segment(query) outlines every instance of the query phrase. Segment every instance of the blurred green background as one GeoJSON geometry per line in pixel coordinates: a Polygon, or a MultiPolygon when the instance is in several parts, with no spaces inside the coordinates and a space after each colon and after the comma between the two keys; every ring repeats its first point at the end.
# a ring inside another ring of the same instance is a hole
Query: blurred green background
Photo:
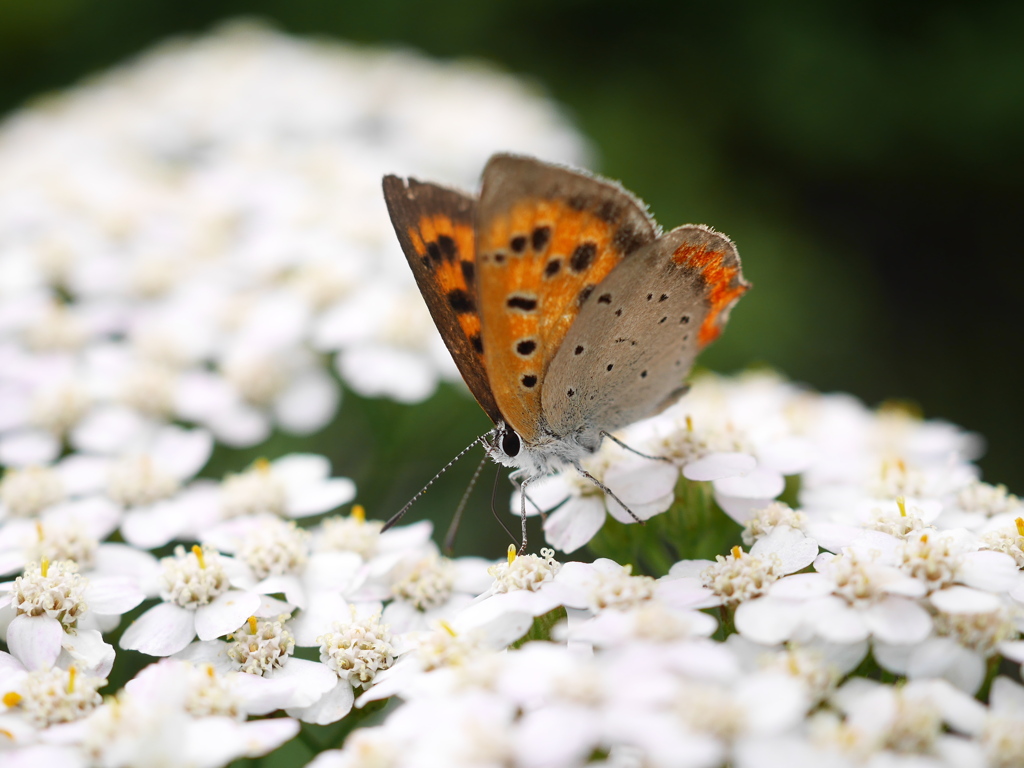
{"type": "MultiPolygon", "coordinates": [[[[12,110],[40,92],[65,87],[174,33],[199,32],[236,15],[260,17],[287,31],[416,48],[441,58],[483,58],[536,82],[566,107],[599,152],[599,169],[643,197],[664,226],[706,221],[734,237],[755,288],[736,309],[729,330],[701,362],[725,372],[763,361],[820,390],[848,390],[872,404],[894,397],[916,401],[926,416],[947,418],[987,437],[990,450],[981,463],[985,478],[1024,492],[1024,400],[1020,397],[1024,196],[1024,4],[1016,2],[748,2],[631,4],[574,0],[436,0],[432,2],[312,0],[0,0],[0,112],[12,110]]],[[[356,478],[372,516],[385,516],[398,507],[451,456],[489,425],[474,403],[449,388],[425,405],[412,408],[348,396],[336,424],[310,441],[281,437],[258,452],[219,454],[210,472],[241,468],[254,455],[276,455],[295,446],[332,455],[338,471],[356,478]]],[[[476,463],[468,459],[411,514],[447,519],[476,463]]],[[[503,548],[503,534],[491,522],[472,526],[459,551],[503,548]]],[[[485,515],[492,473],[483,474],[473,515],[485,515]]]]}

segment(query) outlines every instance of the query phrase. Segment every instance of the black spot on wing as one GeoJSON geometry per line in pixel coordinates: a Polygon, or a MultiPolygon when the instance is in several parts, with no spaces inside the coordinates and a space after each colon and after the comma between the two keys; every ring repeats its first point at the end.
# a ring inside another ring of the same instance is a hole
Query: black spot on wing
{"type": "Polygon", "coordinates": [[[602,220],[609,223],[613,223],[619,219],[621,212],[620,207],[612,200],[606,200],[599,205],[595,212],[596,216],[602,220]]]}
{"type": "Polygon", "coordinates": [[[537,299],[533,297],[516,294],[509,296],[506,302],[507,306],[512,309],[518,309],[527,312],[531,312],[537,309],[537,299]]]}
{"type": "Polygon", "coordinates": [[[551,236],[551,228],[548,226],[541,226],[534,229],[531,236],[531,244],[534,251],[540,253],[547,245],[551,236]]]}
{"type": "Polygon", "coordinates": [[[619,250],[625,255],[629,255],[645,243],[645,239],[641,234],[637,232],[634,226],[630,224],[625,224],[618,229],[613,237],[613,246],[619,250]]]}
{"type": "Polygon", "coordinates": [[[458,253],[457,243],[449,235],[438,235],[437,243],[441,256],[448,261],[454,261],[458,253]]]}
{"type": "Polygon", "coordinates": [[[544,269],[544,273],[545,277],[550,278],[558,274],[561,268],[561,260],[557,258],[553,258],[547,263],[544,269]]]}
{"type": "Polygon", "coordinates": [[[518,342],[516,346],[516,352],[520,355],[525,356],[529,356],[536,350],[537,344],[533,339],[526,339],[518,342]]]}
{"type": "Polygon", "coordinates": [[[463,260],[461,263],[461,269],[467,285],[472,285],[474,280],[475,270],[475,266],[474,262],[467,260],[463,260]]]}
{"type": "Polygon", "coordinates": [[[512,238],[510,242],[510,246],[513,252],[517,253],[522,253],[526,250],[527,238],[523,235],[519,235],[512,238]]]}
{"type": "Polygon", "coordinates": [[[475,303],[472,297],[463,289],[453,289],[447,293],[447,298],[452,309],[458,314],[463,314],[475,312],[475,303]]]}
{"type": "Polygon", "coordinates": [[[576,247],[570,259],[570,267],[574,272],[579,273],[585,270],[592,264],[597,252],[597,247],[595,243],[591,242],[585,242],[576,247]]]}
{"type": "Polygon", "coordinates": [[[529,388],[533,388],[536,384],[538,380],[536,375],[528,374],[522,377],[521,382],[524,387],[529,388]]]}

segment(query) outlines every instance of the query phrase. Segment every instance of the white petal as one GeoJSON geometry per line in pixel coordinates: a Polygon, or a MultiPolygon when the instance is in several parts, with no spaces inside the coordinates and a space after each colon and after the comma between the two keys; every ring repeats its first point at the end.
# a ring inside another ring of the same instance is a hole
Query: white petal
{"type": "Polygon", "coordinates": [[[305,605],[305,591],[298,577],[291,574],[282,574],[280,575],[272,575],[255,584],[251,589],[263,596],[278,594],[283,594],[288,602],[300,608],[305,605]]]}
{"type": "Polygon", "coordinates": [[[716,490],[713,495],[716,504],[732,519],[742,525],[752,519],[759,510],[763,509],[771,503],[775,497],[757,498],[734,497],[721,494],[716,490]]]}
{"type": "Polygon", "coordinates": [[[356,490],[354,482],[347,478],[333,478],[288,491],[288,512],[290,517],[303,517],[319,514],[333,510],[355,498],[356,490]]]}
{"type": "MultiPolygon", "coordinates": [[[[232,692],[244,702],[246,712],[251,715],[265,715],[292,705],[296,695],[296,681],[281,677],[266,677],[235,671],[231,671],[229,678],[232,692]]],[[[229,662],[230,669],[235,666],[235,662],[229,662]]]]}
{"type": "Polygon", "coordinates": [[[812,462],[814,451],[814,447],[810,440],[801,437],[789,436],[764,445],[758,451],[759,465],[767,469],[773,470],[785,475],[793,475],[806,469],[812,462]]]}
{"type": "Polygon", "coordinates": [[[717,597],[713,591],[702,586],[696,579],[663,577],[659,579],[656,588],[656,595],[657,599],[672,607],[683,609],[699,609],[717,606],[721,604],[721,599],[717,597]]]}
{"type": "Polygon", "coordinates": [[[793,677],[780,673],[757,673],[742,677],[737,683],[733,693],[736,700],[746,711],[746,724],[754,734],[777,734],[795,726],[806,712],[809,703],[802,683],[793,677]]]}
{"type": "Polygon", "coordinates": [[[336,365],[339,375],[355,392],[365,397],[388,397],[399,402],[411,404],[421,402],[430,396],[436,388],[439,380],[437,371],[425,355],[374,344],[355,347],[339,353],[336,360],[336,365]]]}
{"type": "Polygon", "coordinates": [[[219,413],[229,412],[237,406],[237,396],[228,382],[217,374],[207,371],[192,370],[183,374],[179,379],[178,389],[176,397],[176,410],[182,418],[197,422],[205,422],[219,413]]]}
{"type": "Polygon", "coordinates": [[[60,441],[50,433],[40,430],[26,430],[7,434],[0,439],[0,464],[10,467],[19,467],[48,464],[55,460],[60,454],[60,441]]]}
{"type": "Polygon", "coordinates": [[[336,590],[345,592],[353,585],[362,566],[362,557],[355,552],[319,552],[311,555],[307,564],[304,576],[304,582],[319,590],[336,590]]]}
{"type": "Polygon", "coordinates": [[[90,609],[101,614],[119,615],[127,612],[141,603],[146,596],[133,579],[125,577],[95,575],[89,578],[89,582],[84,592],[84,597],[90,609]]]}
{"type": "Polygon", "coordinates": [[[346,619],[349,615],[348,604],[342,596],[335,592],[313,592],[308,598],[308,604],[290,623],[290,629],[295,639],[296,645],[300,647],[313,647],[319,645],[317,638],[330,631],[333,622],[346,619]]]}
{"type": "Polygon", "coordinates": [[[952,586],[932,593],[929,599],[936,608],[947,613],[987,613],[997,611],[1002,604],[1002,600],[996,595],[967,587],[957,586],[952,586]]]}
{"type": "Polygon", "coordinates": [[[70,439],[73,446],[84,452],[111,455],[119,454],[130,448],[137,448],[147,428],[145,420],[137,413],[127,407],[117,406],[110,406],[91,411],[71,432],[70,439]]]}
{"type": "Polygon", "coordinates": [[[168,656],[184,649],[196,637],[194,612],[170,603],[160,603],[147,611],[126,628],[119,642],[120,647],[127,650],[137,650],[152,656],[168,656]]]}
{"type": "Polygon", "coordinates": [[[317,662],[292,657],[287,660],[284,666],[273,673],[274,679],[286,679],[294,684],[293,702],[288,706],[303,707],[312,705],[335,686],[339,681],[337,675],[325,665],[317,662]]]}
{"type": "Polygon", "coordinates": [[[45,669],[53,666],[61,652],[61,645],[64,635],[62,625],[57,619],[46,616],[37,616],[19,615],[13,619],[7,629],[7,642],[10,652],[27,670],[45,669]]]}
{"type": "Polygon", "coordinates": [[[237,629],[259,609],[261,601],[259,594],[232,589],[220,595],[207,605],[199,607],[195,612],[195,630],[200,640],[213,640],[237,629]]]}
{"type": "Polygon", "coordinates": [[[756,468],[757,462],[754,457],[743,453],[726,453],[712,453],[698,460],[691,462],[684,466],[682,474],[688,479],[695,481],[713,481],[735,476],[747,474],[756,468]]]}
{"type": "Polygon", "coordinates": [[[266,754],[290,739],[298,732],[299,722],[286,718],[277,718],[243,722],[237,722],[229,718],[216,716],[185,720],[185,729],[180,736],[181,744],[180,754],[176,755],[177,764],[209,768],[225,765],[240,757],[258,757],[266,754]]]}
{"type": "Polygon", "coordinates": [[[679,470],[673,465],[662,461],[641,460],[636,462],[624,462],[613,465],[605,474],[604,481],[606,485],[630,506],[660,501],[665,495],[672,496],[679,477],[679,470]]]}
{"type": "Polygon", "coordinates": [[[959,580],[969,586],[992,592],[1004,592],[1012,589],[1020,576],[1020,572],[1012,557],[1004,553],[992,551],[975,551],[964,555],[959,573],[959,580]]]}
{"type": "Polygon", "coordinates": [[[1024,686],[1005,676],[999,676],[994,680],[990,691],[989,702],[992,709],[1000,714],[1008,714],[1019,718],[1024,717],[1024,686]]]}
{"type": "Polygon", "coordinates": [[[295,379],[291,384],[277,399],[274,405],[275,417],[285,431],[295,434],[311,434],[329,424],[337,410],[340,399],[340,390],[335,380],[324,372],[318,369],[295,379]]]}
{"type": "Polygon", "coordinates": [[[526,768],[555,768],[562,766],[583,764],[587,756],[597,747],[601,740],[600,723],[590,710],[580,706],[552,705],[543,710],[527,712],[518,722],[513,743],[516,755],[514,762],[526,768]]]}
{"type": "Polygon", "coordinates": [[[76,453],[66,457],[59,462],[56,467],[66,490],[69,494],[74,496],[90,494],[105,489],[107,482],[107,474],[110,466],[111,460],[105,457],[85,455],[76,453]]]}
{"type": "Polygon", "coordinates": [[[846,604],[841,598],[825,597],[814,600],[807,601],[804,616],[807,623],[812,625],[817,635],[824,640],[840,644],[845,644],[863,641],[869,636],[869,631],[860,613],[846,604]]]}
{"type": "Polygon", "coordinates": [[[941,677],[947,680],[960,689],[972,695],[980,688],[985,676],[985,661],[979,654],[962,647],[949,637],[933,637],[914,649],[911,654],[908,666],[907,674],[910,679],[941,677]]]}
{"type": "Polygon", "coordinates": [[[889,644],[875,640],[872,649],[873,656],[876,662],[884,669],[895,674],[902,675],[906,674],[910,661],[910,656],[917,646],[909,644],[889,644]]]}
{"type": "Polygon", "coordinates": [[[866,625],[875,637],[884,642],[892,644],[911,644],[920,642],[928,636],[932,627],[932,621],[928,612],[915,601],[897,596],[889,596],[870,606],[862,615],[866,625]]]}
{"type": "Polygon", "coordinates": [[[150,580],[158,579],[161,572],[161,567],[158,560],[151,554],[123,544],[115,543],[103,543],[97,549],[95,573],[106,575],[117,575],[133,578],[145,588],[150,580]]]}
{"type": "Polygon", "coordinates": [[[257,409],[247,406],[238,405],[229,410],[219,411],[209,417],[206,421],[207,425],[219,441],[231,447],[240,448],[252,446],[262,442],[268,438],[271,432],[271,426],[269,418],[257,409]]]}
{"type": "Polygon", "coordinates": [[[774,554],[780,558],[783,572],[789,574],[811,565],[820,552],[816,541],[805,536],[801,531],[785,526],[778,526],[769,535],[758,540],[750,550],[750,554],[757,557],[762,557],[774,554]]]}
{"type": "Polygon", "coordinates": [[[606,516],[604,503],[600,499],[593,497],[574,497],[557,510],[549,515],[544,525],[546,541],[555,548],[567,553],[573,552],[589,542],[602,526],[606,516]]]}
{"type": "MultiPolygon", "coordinates": [[[[212,641],[197,641],[189,643],[184,649],[175,653],[172,658],[176,660],[187,661],[195,665],[208,664],[223,674],[236,672],[237,664],[228,655],[229,644],[216,640],[212,641]]],[[[254,676],[243,673],[239,673],[244,677],[248,678],[254,676]]]]}
{"type": "Polygon", "coordinates": [[[95,630],[85,630],[79,629],[75,635],[65,635],[63,642],[63,649],[74,664],[81,670],[87,674],[103,677],[107,676],[112,668],[115,657],[115,652],[113,646],[103,641],[101,634],[95,630]]]}
{"type": "Polygon", "coordinates": [[[767,499],[774,499],[785,489],[785,481],[782,475],[775,471],[758,467],[743,475],[724,478],[714,481],[715,490],[724,496],[736,498],[767,499]]]}
{"type": "Polygon", "coordinates": [[[174,510],[169,504],[158,503],[151,506],[127,511],[121,522],[121,532],[125,540],[134,546],[144,549],[156,548],[164,545],[185,532],[186,520],[175,514],[168,514],[174,510]]]}
{"type": "Polygon", "coordinates": [[[767,645],[774,645],[790,639],[803,618],[803,604],[767,597],[762,597],[744,602],[737,607],[735,615],[735,624],[738,631],[747,639],[767,645]]]}
{"type": "Polygon", "coordinates": [[[998,647],[1000,654],[1006,658],[1019,663],[1024,663],[1024,641],[1011,641],[1000,643],[998,647]]]}
{"type": "Polygon", "coordinates": [[[784,577],[771,586],[769,590],[770,595],[777,598],[793,600],[804,600],[818,597],[822,597],[831,593],[833,589],[833,584],[829,579],[818,573],[798,573],[784,577]]]}
{"type": "Polygon", "coordinates": [[[278,478],[291,490],[298,490],[329,478],[331,471],[331,465],[329,459],[319,454],[304,453],[292,453],[274,460],[271,464],[273,475],[278,478]]]}
{"type": "Polygon", "coordinates": [[[118,527],[122,511],[120,506],[103,496],[89,496],[85,498],[76,499],[58,504],[43,513],[44,522],[49,525],[63,526],[68,525],[79,525],[87,533],[99,540],[103,540],[118,527]]]}
{"type": "Polygon", "coordinates": [[[184,429],[171,425],[160,430],[149,453],[160,468],[180,480],[185,480],[194,476],[208,461],[213,449],[213,438],[209,431],[202,429],[184,429]]]}
{"type": "Polygon", "coordinates": [[[679,578],[695,579],[699,584],[701,574],[710,566],[715,564],[712,560],[697,559],[689,560],[680,560],[671,566],[668,576],[679,578]]]}
{"type": "Polygon", "coordinates": [[[351,711],[354,700],[354,692],[348,681],[337,679],[334,687],[313,704],[307,707],[290,707],[286,710],[287,714],[300,720],[318,725],[327,725],[338,721],[351,711]]]}
{"type": "Polygon", "coordinates": [[[237,726],[242,733],[246,747],[245,757],[258,758],[276,749],[294,737],[298,732],[300,727],[297,721],[285,718],[270,718],[268,719],[238,723],[237,726]]]}

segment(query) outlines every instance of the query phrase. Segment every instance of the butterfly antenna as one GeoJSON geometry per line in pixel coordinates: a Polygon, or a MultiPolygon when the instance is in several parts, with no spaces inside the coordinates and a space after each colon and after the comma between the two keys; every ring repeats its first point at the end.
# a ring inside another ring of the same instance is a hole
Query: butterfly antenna
{"type": "Polygon", "coordinates": [[[588,472],[578,463],[574,464],[577,471],[593,483],[605,493],[622,506],[625,511],[640,525],[644,525],[645,521],[641,520],[614,492],[599,480],[588,472]]]}
{"type": "Polygon", "coordinates": [[[487,460],[486,452],[478,464],[470,481],[457,507],[444,539],[444,551],[446,555],[450,557],[453,553],[454,547],[454,540],[459,527],[462,515],[467,505],[470,496],[485,464],[487,460]]]}
{"type": "Polygon", "coordinates": [[[496,506],[496,499],[498,484],[501,474],[500,466],[495,476],[495,480],[492,488],[491,507],[492,513],[501,526],[509,536],[512,542],[516,543],[516,538],[497,511],[496,506]]]}
{"type": "Polygon", "coordinates": [[[601,430],[600,433],[603,437],[606,437],[624,449],[646,459],[661,461],[669,463],[674,463],[671,458],[660,456],[655,456],[643,453],[631,447],[607,431],[601,430]]]}
{"type": "Polygon", "coordinates": [[[474,447],[493,435],[495,431],[493,431],[479,437],[461,451],[451,460],[418,492],[396,513],[386,521],[381,530],[383,532],[394,526],[406,513],[417,500],[424,495],[427,491],[445,472],[474,447]]]}

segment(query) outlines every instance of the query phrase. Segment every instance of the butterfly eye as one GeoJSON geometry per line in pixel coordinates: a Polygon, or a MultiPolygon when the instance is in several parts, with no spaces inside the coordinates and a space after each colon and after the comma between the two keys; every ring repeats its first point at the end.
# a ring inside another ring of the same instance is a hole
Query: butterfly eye
{"type": "Polygon", "coordinates": [[[519,436],[514,431],[510,431],[503,434],[501,441],[501,446],[506,455],[513,457],[519,454],[521,445],[519,436]]]}

